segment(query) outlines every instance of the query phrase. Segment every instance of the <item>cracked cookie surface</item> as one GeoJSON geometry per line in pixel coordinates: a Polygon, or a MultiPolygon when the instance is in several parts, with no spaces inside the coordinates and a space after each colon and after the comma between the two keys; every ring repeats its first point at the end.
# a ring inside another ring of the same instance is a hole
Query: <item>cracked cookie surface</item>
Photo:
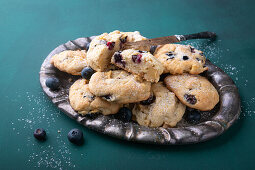
{"type": "Polygon", "coordinates": [[[187,73],[192,74],[199,74],[208,69],[208,68],[204,66],[206,58],[205,57],[202,51],[200,51],[189,45],[171,44],[165,44],[167,45],[162,45],[158,47],[157,48],[154,54],[154,55],[164,66],[164,73],[179,74],[187,73]]]}
{"type": "Polygon", "coordinates": [[[101,113],[105,115],[113,114],[117,113],[120,108],[123,105],[115,103],[106,101],[96,96],[90,92],[89,88],[88,81],[84,79],[80,79],[76,81],[75,81],[73,85],[70,87],[69,94],[69,98],[70,104],[74,110],[81,114],[96,113],[100,112],[101,113]]]}
{"type": "Polygon", "coordinates": [[[182,103],[192,108],[194,108],[203,111],[207,111],[213,109],[215,106],[219,101],[219,96],[217,91],[215,88],[206,78],[199,75],[194,75],[185,74],[181,75],[173,75],[167,76],[164,80],[164,82],[166,86],[169,90],[173,91],[182,103]]]}
{"type": "Polygon", "coordinates": [[[174,93],[170,91],[164,86],[162,82],[152,84],[152,94],[154,99],[152,99],[149,103],[139,102],[141,103],[135,105],[133,109],[133,113],[135,116],[137,122],[141,125],[151,127],[158,127],[162,126],[167,127],[174,127],[181,120],[186,108],[186,106],[181,103],[176,97],[174,93]]]}
{"type": "Polygon", "coordinates": [[[86,56],[86,51],[82,50],[78,50],[74,51],[70,50],[67,50],[60,53],[53,56],[52,56],[51,60],[51,64],[53,65],[60,70],[64,72],[66,72],[73,75],[81,75],[81,72],[84,67],[88,66],[86,56]]]}
{"type": "Polygon", "coordinates": [[[101,96],[104,99],[108,101],[115,101],[115,102],[124,104],[137,102],[140,101],[147,99],[150,95],[151,83],[142,79],[141,77],[133,75],[123,70],[114,70],[116,71],[102,72],[97,72],[93,74],[90,80],[89,85],[90,91],[97,96],[101,96]]]}
{"type": "Polygon", "coordinates": [[[157,60],[153,55],[146,51],[135,50],[133,49],[129,49],[127,50],[115,52],[112,58],[111,63],[133,74],[134,74],[138,75],[142,77],[146,80],[152,82],[158,82],[161,74],[162,74],[164,68],[160,61],[157,60]]]}

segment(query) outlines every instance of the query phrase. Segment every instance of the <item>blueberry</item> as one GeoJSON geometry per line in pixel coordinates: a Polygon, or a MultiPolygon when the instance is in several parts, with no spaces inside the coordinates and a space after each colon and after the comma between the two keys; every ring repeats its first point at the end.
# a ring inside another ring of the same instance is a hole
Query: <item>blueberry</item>
{"type": "Polygon", "coordinates": [[[59,89],[60,83],[58,79],[56,78],[50,77],[49,79],[48,77],[45,83],[48,88],[51,88],[49,89],[54,91],[59,89]]]}
{"type": "Polygon", "coordinates": [[[133,62],[138,63],[142,62],[141,61],[142,55],[140,54],[136,55],[132,55],[132,58],[133,62]]]}
{"type": "Polygon", "coordinates": [[[85,47],[86,51],[90,50],[89,49],[90,43],[87,43],[85,47]]]}
{"type": "Polygon", "coordinates": [[[197,111],[191,111],[193,112],[189,112],[186,116],[186,120],[191,123],[195,123],[199,122],[201,118],[201,114],[197,111]]]}
{"type": "Polygon", "coordinates": [[[116,63],[120,63],[124,68],[126,64],[125,61],[124,62],[122,56],[120,52],[115,52],[113,57],[114,57],[115,64],[116,63]]]}
{"type": "Polygon", "coordinates": [[[123,121],[124,122],[128,122],[132,120],[132,112],[129,108],[125,107],[122,107],[117,114],[114,115],[114,117],[118,119],[123,121]]]}
{"type": "Polygon", "coordinates": [[[164,54],[168,56],[167,60],[175,58],[174,57],[174,55],[171,51],[167,53],[166,54],[164,54]]]}
{"type": "Polygon", "coordinates": [[[107,45],[109,50],[112,50],[114,48],[115,44],[115,42],[107,42],[107,44],[105,45],[107,45]]]}
{"type": "Polygon", "coordinates": [[[42,140],[40,141],[46,140],[46,132],[43,128],[39,128],[35,130],[33,136],[34,134],[34,137],[38,140],[42,140]]]}
{"type": "Polygon", "coordinates": [[[198,61],[200,61],[200,59],[198,58],[195,59],[198,61]]]}
{"type": "Polygon", "coordinates": [[[193,105],[196,104],[197,100],[195,96],[194,95],[186,94],[185,93],[184,98],[184,99],[189,103],[193,105]]]}
{"type": "Polygon", "coordinates": [[[191,53],[195,53],[195,48],[191,47],[190,48],[191,53]]]}
{"type": "Polygon", "coordinates": [[[140,104],[145,105],[149,105],[155,101],[156,97],[154,95],[150,95],[150,97],[146,100],[140,102],[140,104]]]}
{"type": "Polygon", "coordinates": [[[188,60],[190,58],[187,56],[183,56],[183,60],[188,60]]]}
{"type": "Polygon", "coordinates": [[[94,73],[95,71],[91,68],[89,67],[85,67],[82,71],[81,73],[82,77],[88,80],[89,80],[94,73]]]}
{"type": "Polygon", "coordinates": [[[69,131],[68,136],[67,136],[69,141],[72,143],[77,144],[75,145],[79,145],[83,144],[84,141],[83,136],[83,132],[81,130],[77,129],[73,129],[69,131]]]}

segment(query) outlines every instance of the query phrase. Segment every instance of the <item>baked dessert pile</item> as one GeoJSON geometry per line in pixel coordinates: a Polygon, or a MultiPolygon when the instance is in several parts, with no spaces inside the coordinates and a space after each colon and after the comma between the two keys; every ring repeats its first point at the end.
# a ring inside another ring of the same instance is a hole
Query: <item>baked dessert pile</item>
{"type": "Polygon", "coordinates": [[[153,55],[148,51],[142,51],[142,49],[128,49],[120,51],[123,44],[127,42],[133,42],[147,39],[137,31],[133,32],[126,32],[114,31],[110,33],[104,33],[94,38],[91,42],[88,50],[64,51],[53,56],[50,63],[62,71],[74,75],[81,75],[80,79],[73,83],[69,91],[69,102],[73,109],[82,115],[100,113],[104,115],[116,114],[124,117],[126,121],[130,121],[131,119],[141,125],[151,127],[175,127],[177,123],[181,120],[187,107],[203,111],[212,110],[219,101],[219,96],[217,91],[211,83],[206,78],[198,75],[208,69],[205,65],[206,58],[202,52],[189,45],[173,44],[169,44],[158,46],[153,55]]]}

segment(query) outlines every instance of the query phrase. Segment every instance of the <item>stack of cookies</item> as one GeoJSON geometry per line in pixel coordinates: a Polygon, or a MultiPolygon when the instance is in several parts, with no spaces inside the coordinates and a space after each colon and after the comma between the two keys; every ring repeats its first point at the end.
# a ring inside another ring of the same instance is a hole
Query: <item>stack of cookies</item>
{"type": "Polygon", "coordinates": [[[70,87],[69,96],[70,104],[74,110],[83,115],[89,114],[100,113],[104,115],[119,114],[120,110],[128,110],[127,114],[133,113],[130,117],[141,125],[151,127],[175,127],[177,123],[181,120],[186,110],[186,106],[203,111],[211,110],[219,101],[219,95],[213,85],[205,78],[199,75],[201,73],[209,69],[204,66],[206,60],[203,52],[196,49],[189,45],[169,44],[158,46],[153,54],[147,51],[142,51],[142,49],[128,49],[120,51],[123,44],[127,42],[133,42],[147,39],[138,32],[127,32],[113,31],[115,32],[101,34],[93,39],[90,44],[88,50],[64,51],[52,57],[51,62],[58,69],[73,75],[79,75],[83,76],[70,87]]]}

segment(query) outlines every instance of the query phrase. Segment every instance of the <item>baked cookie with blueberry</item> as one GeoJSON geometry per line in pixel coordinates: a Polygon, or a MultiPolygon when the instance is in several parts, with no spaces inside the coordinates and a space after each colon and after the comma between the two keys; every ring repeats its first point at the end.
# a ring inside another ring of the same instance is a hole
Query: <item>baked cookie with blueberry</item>
{"type": "Polygon", "coordinates": [[[84,79],[79,79],[70,87],[69,94],[69,99],[71,107],[76,111],[81,114],[97,113],[99,112],[105,115],[113,114],[117,113],[122,106],[121,104],[113,103],[114,102],[109,102],[98,97],[91,93],[89,89],[88,81],[84,79]]]}
{"type": "Polygon", "coordinates": [[[158,47],[157,48],[154,54],[154,55],[164,66],[164,73],[179,74],[187,73],[192,74],[199,74],[203,72],[208,69],[208,68],[204,66],[206,58],[205,57],[202,51],[200,51],[189,45],[171,44],[165,44],[167,45],[162,45],[158,47]]]}
{"type": "Polygon", "coordinates": [[[129,41],[136,41],[141,40],[146,38],[142,37],[139,32],[121,32],[117,30],[107,34],[109,33],[104,33],[96,37],[91,41],[87,55],[88,61],[89,66],[93,69],[97,71],[106,71],[106,70],[110,63],[112,55],[115,53],[113,52],[119,51],[121,48],[122,44],[129,41]]]}
{"type": "Polygon", "coordinates": [[[60,53],[53,56],[52,56],[51,60],[51,64],[53,65],[60,70],[64,72],[66,72],[73,75],[81,75],[81,72],[84,67],[88,66],[86,56],[86,51],[82,50],[73,51],[71,50],[67,50],[60,53]]]}
{"type": "Polygon", "coordinates": [[[111,102],[115,102],[124,104],[138,102],[146,99],[150,97],[151,82],[146,81],[141,78],[141,77],[133,75],[123,70],[113,70],[115,71],[103,72],[98,72],[94,73],[90,79],[89,84],[89,88],[91,92],[92,93],[97,96],[99,96],[106,100],[111,102]]]}
{"type": "Polygon", "coordinates": [[[112,58],[111,63],[133,74],[134,74],[138,75],[142,77],[146,80],[152,82],[158,82],[160,77],[160,76],[163,72],[164,67],[163,66],[153,55],[146,51],[135,50],[133,49],[129,49],[127,50],[115,52],[112,58]]]}
{"type": "Polygon", "coordinates": [[[194,108],[203,111],[207,111],[213,109],[215,106],[219,101],[219,96],[217,91],[215,88],[206,78],[199,75],[194,75],[184,74],[182,75],[173,75],[167,76],[164,80],[164,82],[166,86],[169,90],[173,91],[182,103],[190,107],[190,108],[194,108]]]}
{"type": "Polygon", "coordinates": [[[186,106],[181,103],[176,97],[174,93],[170,91],[164,86],[162,82],[152,84],[151,91],[152,89],[152,95],[146,100],[139,103],[135,105],[132,112],[135,117],[136,121],[141,125],[151,127],[158,127],[162,126],[167,127],[174,127],[182,118],[185,112],[186,106]]]}

